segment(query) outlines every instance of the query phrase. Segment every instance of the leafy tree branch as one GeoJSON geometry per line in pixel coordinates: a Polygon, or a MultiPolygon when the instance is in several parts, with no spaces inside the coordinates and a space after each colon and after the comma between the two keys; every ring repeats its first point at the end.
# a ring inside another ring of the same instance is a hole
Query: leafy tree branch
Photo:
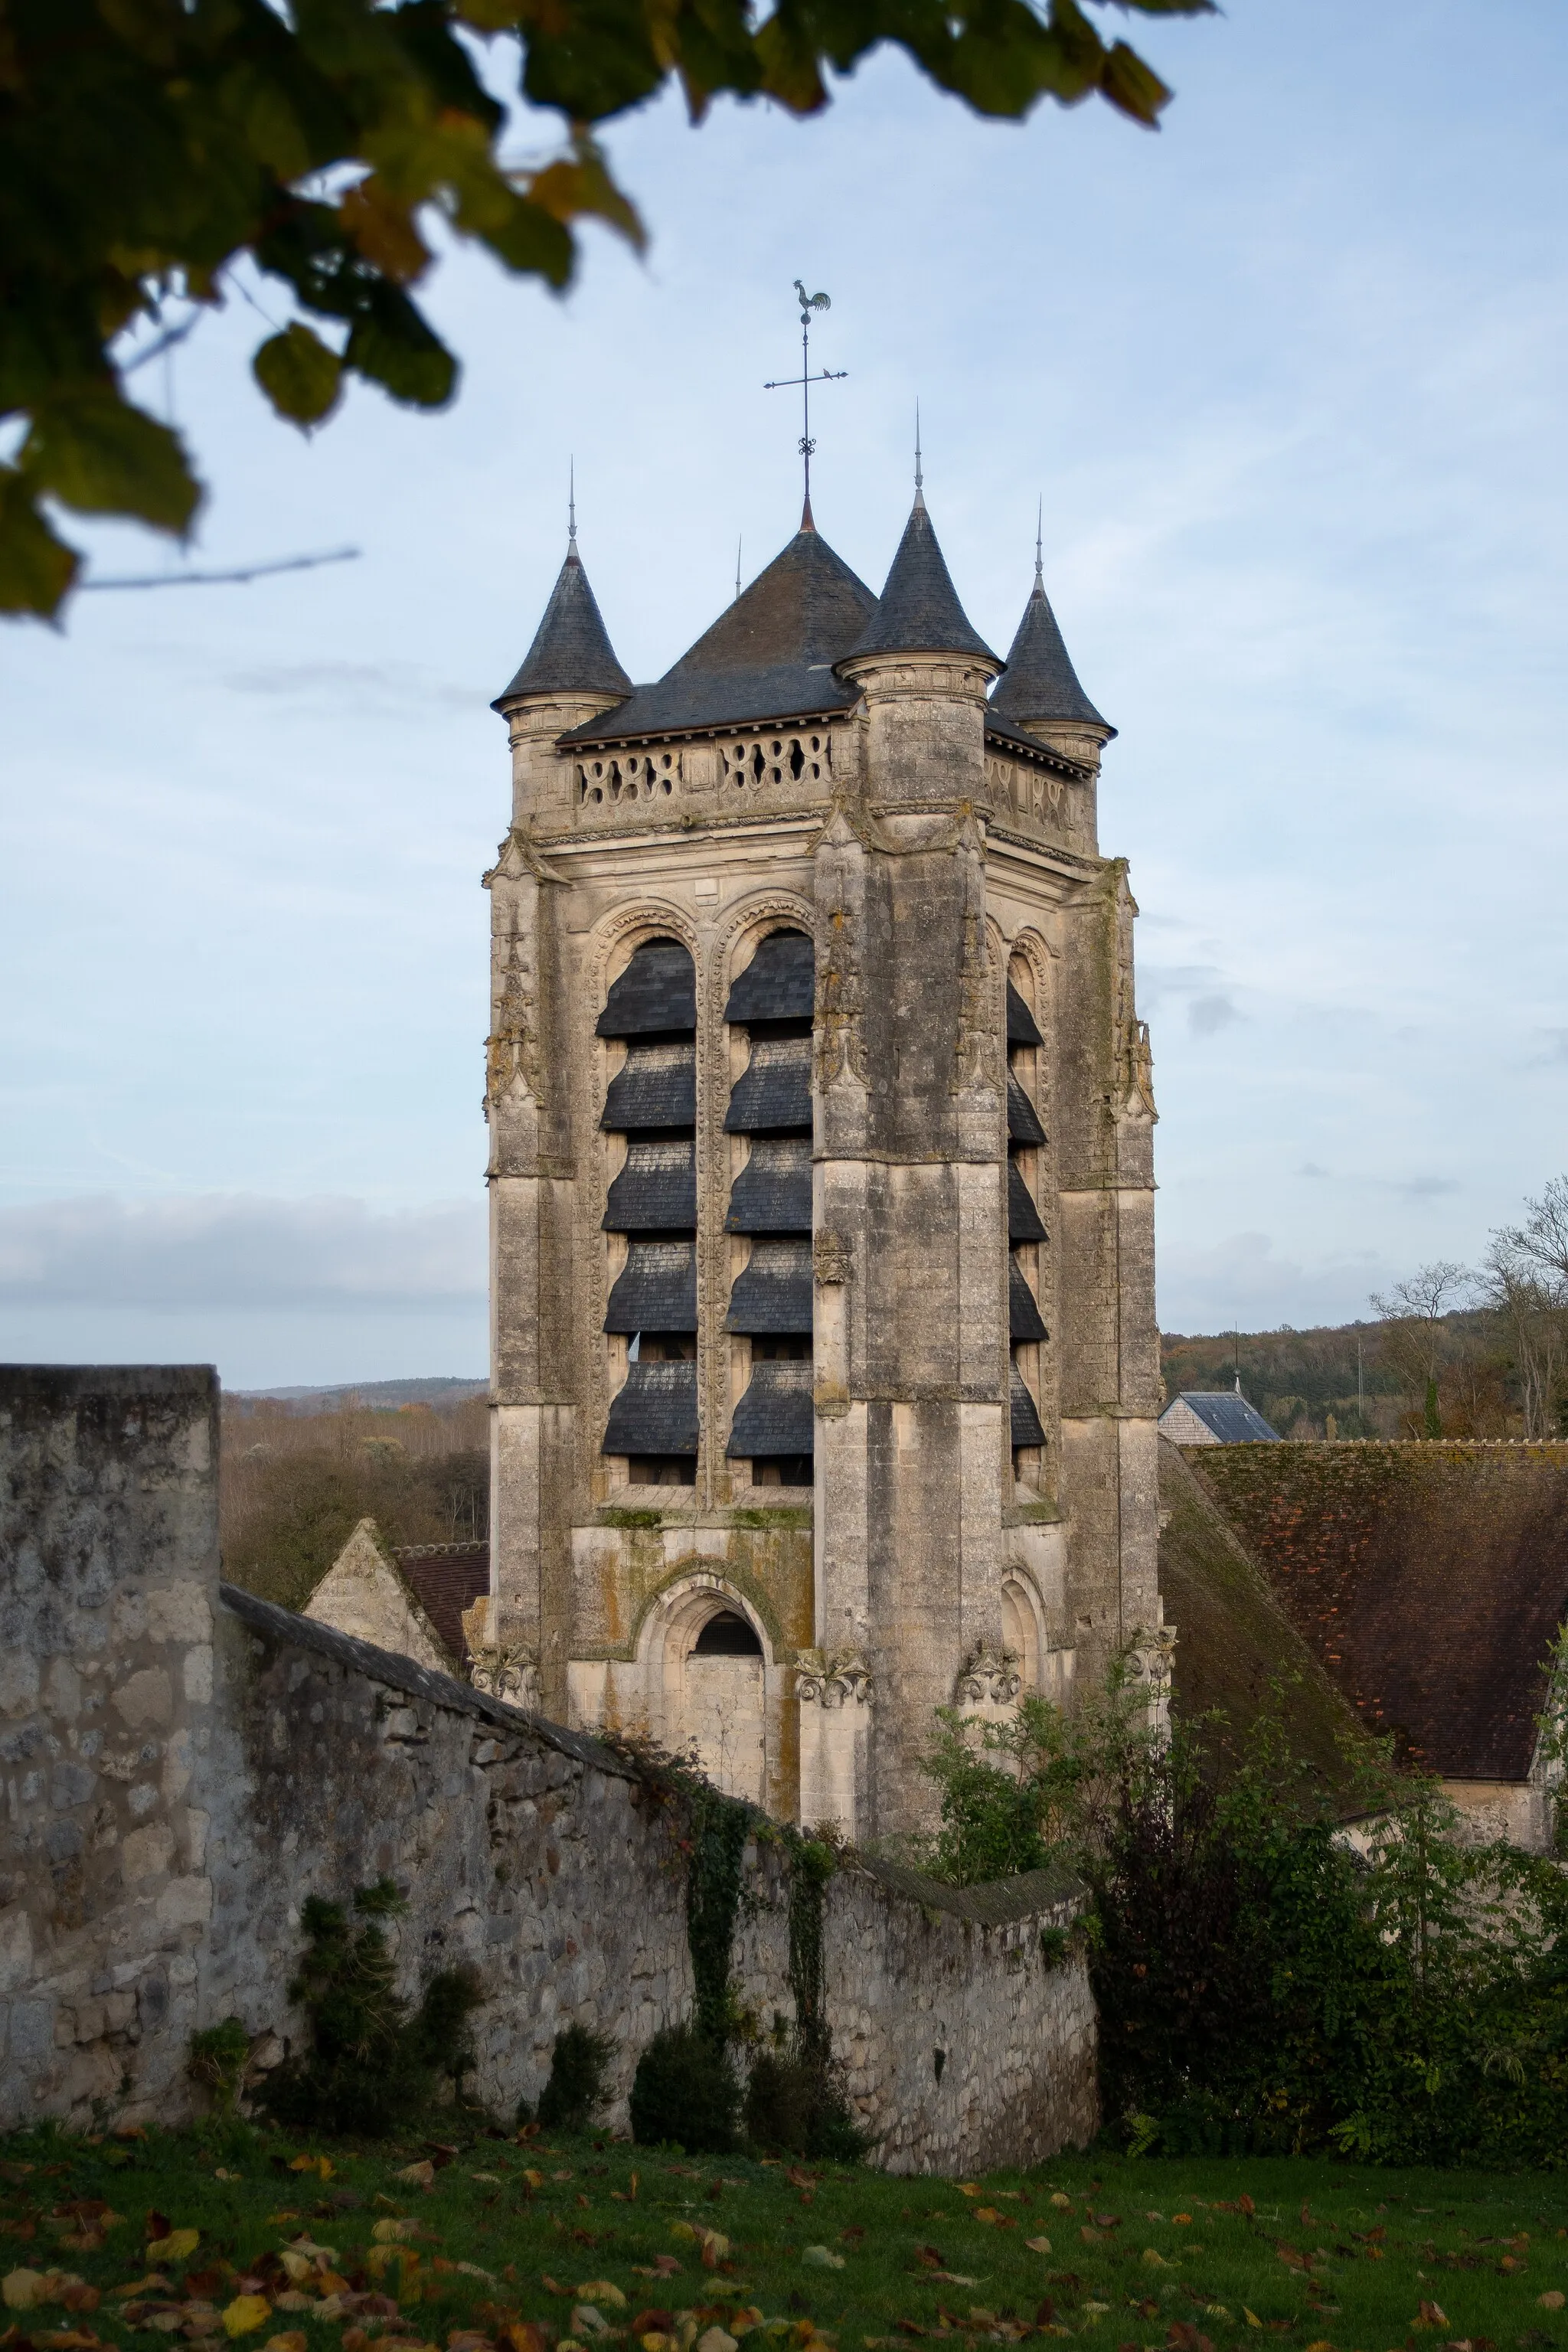
{"type": "MultiPolygon", "coordinates": [[[[577,265],[577,224],[598,217],[640,248],[642,223],[608,171],[595,128],[678,81],[694,122],[719,95],[769,100],[799,115],[826,105],[830,80],[886,43],[901,47],[931,81],[984,115],[1021,118],[1043,97],[1070,105],[1094,94],[1152,127],[1171,93],[1131,46],[1101,31],[1100,0],[776,0],[765,15],[750,0],[0,0],[0,416],[19,436],[0,470],[0,611],[52,617],[78,578],[81,556],[57,530],[58,509],[132,519],[176,537],[190,530],[203,491],[181,436],[127,397],[124,378],[149,350],[129,348],[135,329],[151,325],[164,349],[225,298],[244,261],[283,289],[292,313],[254,352],[255,379],[279,415],[308,430],[328,419],[354,375],[411,406],[438,408],[454,395],[459,367],[412,293],[432,267],[434,228],[482,246],[509,273],[563,289],[577,265]],[[524,108],[553,110],[560,152],[535,166],[507,163],[500,143],[514,118],[486,84],[505,67],[524,108]]],[[[1214,0],[1119,0],[1146,16],[1210,14],[1214,0]]]]}

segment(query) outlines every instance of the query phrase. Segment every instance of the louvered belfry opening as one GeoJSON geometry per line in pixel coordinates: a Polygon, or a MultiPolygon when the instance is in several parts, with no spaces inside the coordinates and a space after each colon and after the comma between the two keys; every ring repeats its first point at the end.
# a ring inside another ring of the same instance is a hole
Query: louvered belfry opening
{"type": "Polygon", "coordinates": [[[1010,1436],[1015,1480],[1026,1486],[1038,1485],[1046,1440],[1038,1409],[1040,1345],[1049,1337],[1039,1309],[1040,1252],[1049,1239],[1037,1205],[1038,1150],[1047,1139],[1037,1105],[1039,1080],[1037,1056],[1044,1040],[1031,1008],[1009,976],[1006,990],[1010,1383],[1010,1436]]]}
{"type": "Polygon", "coordinates": [[[813,1477],[813,1284],[811,1257],[812,1162],[811,1064],[816,961],[811,940],[796,929],[768,933],[732,986],[724,1015],[729,1024],[746,1033],[750,1058],[733,1083],[724,1123],[727,1134],[749,1138],[749,1154],[733,1177],[725,1231],[750,1243],[749,1253],[734,1276],[724,1328],[749,1343],[748,1378],[732,1416],[727,1456],[748,1463],[753,1485],[809,1487],[813,1477]]]}
{"type": "Polygon", "coordinates": [[[602,1452],[626,1460],[629,1483],[663,1486],[695,1484],[699,1426],[697,1370],[695,973],[691,954],[679,940],[658,937],[641,942],[610,989],[596,1027],[599,1037],[625,1043],[625,1059],[609,1082],[600,1126],[626,1139],[626,1160],[609,1185],[603,1225],[617,1265],[604,1325],[618,1365],[625,1348],[626,1377],[611,1402],[602,1452]]]}

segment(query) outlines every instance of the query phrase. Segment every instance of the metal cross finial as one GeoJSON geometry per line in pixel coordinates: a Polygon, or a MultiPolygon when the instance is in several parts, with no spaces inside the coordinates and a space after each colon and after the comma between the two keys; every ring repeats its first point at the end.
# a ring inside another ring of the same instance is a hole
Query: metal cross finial
{"type": "Polygon", "coordinates": [[[576,533],[574,491],[574,456],[569,459],[569,550],[575,550],[576,533]]]}
{"type": "Polygon", "coordinates": [[[1036,577],[1036,588],[1043,592],[1043,494],[1041,494],[1037,512],[1036,577]]]}
{"type": "Polygon", "coordinates": [[[809,334],[813,312],[830,309],[830,299],[824,291],[807,295],[801,278],[793,282],[800,304],[803,353],[801,378],[771,381],[764,385],[765,389],[788,388],[798,383],[803,392],[803,428],[798,446],[804,467],[805,491],[801,529],[815,529],[810,502],[810,460],[816,446],[809,431],[809,383],[843,380],[848,372],[821,370],[814,379],[809,369],[809,334]]]}
{"type": "Polygon", "coordinates": [[[917,398],[915,418],[915,470],[914,478],[917,507],[923,509],[923,476],[921,463],[920,405],[917,398]]]}
{"type": "Polygon", "coordinates": [[[742,537],[738,536],[735,583],[735,599],[738,600],[741,593],[742,583],[742,537]]]}

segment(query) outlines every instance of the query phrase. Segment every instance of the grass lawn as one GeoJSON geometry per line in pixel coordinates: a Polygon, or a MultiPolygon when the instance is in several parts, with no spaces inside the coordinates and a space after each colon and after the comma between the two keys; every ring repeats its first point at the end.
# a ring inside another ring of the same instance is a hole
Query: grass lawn
{"type": "Polygon", "coordinates": [[[1444,2345],[1568,2352],[1568,2185],[1554,2176],[1391,2171],[1320,2160],[1060,2158],[1027,2174],[1000,2173],[963,2184],[842,2168],[690,2158],[597,2139],[479,2137],[375,2148],[280,2140],[240,2128],[86,2141],[41,2131],[0,2140],[5,2352],[155,2352],[160,2339],[214,2340],[214,2352],[357,2352],[427,2345],[462,2352],[541,2352],[563,2343],[652,2352],[733,2352],[831,2342],[846,2352],[954,2334],[978,2343],[1088,2336],[1102,2352],[1229,2352],[1277,2343],[1293,2352],[1437,2352],[1444,2345]]]}

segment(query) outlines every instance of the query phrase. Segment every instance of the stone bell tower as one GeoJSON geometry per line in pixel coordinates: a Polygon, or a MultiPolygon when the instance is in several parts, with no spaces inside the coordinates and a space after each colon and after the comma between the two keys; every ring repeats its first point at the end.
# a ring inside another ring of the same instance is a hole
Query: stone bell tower
{"type": "Polygon", "coordinates": [[[574,541],[526,660],[495,706],[508,719],[514,768],[511,824],[492,873],[492,1022],[488,1066],[492,1255],[492,1583],[480,1673],[563,1720],[647,1730],[781,1815],[883,1837],[928,1822],[932,1792],[919,1767],[941,1705],[996,1713],[1027,1685],[1060,1700],[1123,1650],[1159,1673],[1151,1069],[1132,993],[1132,906],[1124,865],[1099,855],[1095,791],[1109,729],[1079,686],[1039,576],[1005,664],[965,618],[920,490],[879,598],[828,548],[806,511],[795,538],[659,682],[634,688],[613,654],[574,541]]]}

